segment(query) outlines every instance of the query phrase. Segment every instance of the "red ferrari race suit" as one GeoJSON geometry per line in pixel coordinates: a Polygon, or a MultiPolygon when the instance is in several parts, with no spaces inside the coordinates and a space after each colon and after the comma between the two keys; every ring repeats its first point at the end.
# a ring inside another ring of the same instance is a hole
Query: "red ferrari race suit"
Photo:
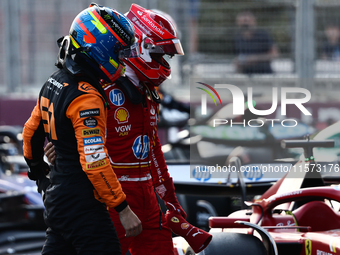
{"type": "Polygon", "coordinates": [[[115,84],[104,87],[105,92],[108,98],[110,108],[108,112],[107,128],[107,141],[106,145],[108,149],[111,164],[121,184],[123,190],[126,195],[126,199],[131,208],[142,222],[143,232],[137,236],[126,238],[124,229],[120,223],[118,215],[115,211],[110,209],[110,214],[115,226],[121,245],[123,255],[130,249],[131,255],[142,254],[160,254],[164,255],[173,254],[172,234],[170,229],[164,224],[165,220],[164,216],[160,210],[157,198],[155,193],[155,189],[161,198],[170,197],[170,200],[178,203],[175,194],[172,179],[169,175],[162,151],[160,141],[157,134],[157,128],[159,112],[159,96],[155,90],[151,90],[142,82],[138,88],[126,77],[120,77],[115,84]]]}
{"type": "Polygon", "coordinates": [[[45,208],[44,217],[48,227],[46,240],[42,254],[120,254],[120,245],[106,206],[113,208],[119,211],[123,210],[127,205],[124,194],[117,178],[111,167],[107,154],[105,142],[107,112],[102,95],[89,82],[93,81],[84,76],[75,78],[64,69],[60,69],[50,76],[44,85],[40,93],[39,98],[30,118],[26,123],[23,131],[24,147],[24,155],[29,165],[33,167],[43,161],[45,135],[53,143],[57,156],[55,164],[50,173],[50,184],[47,189],[44,201],[45,208]]]}

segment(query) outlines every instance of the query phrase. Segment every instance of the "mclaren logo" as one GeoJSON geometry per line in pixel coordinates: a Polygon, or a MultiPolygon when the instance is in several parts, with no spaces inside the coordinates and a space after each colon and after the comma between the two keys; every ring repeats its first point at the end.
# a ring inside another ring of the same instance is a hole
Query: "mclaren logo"
{"type": "Polygon", "coordinates": [[[79,83],[78,85],[78,89],[85,92],[92,91],[97,91],[96,89],[89,84],[87,83],[79,83]]]}
{"type": "Polygon", "coordinates": [[[63,89],[62,88],[67,86],[70,84],[66,83],[60,84],[62,83],[60,83],[56,80],[50,77],[48,80],[48,82],[59,89],[63,89]]]}

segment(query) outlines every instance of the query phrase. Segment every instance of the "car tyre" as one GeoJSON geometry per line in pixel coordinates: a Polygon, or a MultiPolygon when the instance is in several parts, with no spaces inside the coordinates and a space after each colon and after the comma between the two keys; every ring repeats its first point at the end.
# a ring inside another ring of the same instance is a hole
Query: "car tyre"
{"type": "Polygon", "coordinates": [[[195,255],[196,254],[191,247],[188,247],[186,250],[185,255],[195,255]]]}
{"type": "Polygon", "coordinates": [[[213,235],[212,240],[208,246],[202,251],[197,255],[238,255],[243,254],[262,255],[266,255],[267,252],[261,240],[254,236],[245,234],[237,233],[217,232],[219,233],[209,233],[213,235]]]}

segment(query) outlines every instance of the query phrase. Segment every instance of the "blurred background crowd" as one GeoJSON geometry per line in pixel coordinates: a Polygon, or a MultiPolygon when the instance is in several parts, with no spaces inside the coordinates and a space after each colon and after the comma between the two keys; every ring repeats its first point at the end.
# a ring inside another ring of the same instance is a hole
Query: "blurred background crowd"
{"type": "MultiPolygon", "coordinates": [[[[257,87],[263,93],[271,93],[271,87],[299,87],[306,88],[312,92],[312,102],[337,102],[340,77],[340,15],[340,2],[336,0],[176,0],[169,1],[161,0],[101,0],[100,4],[112,7],[123,13],[127,12],[132,3],[136,3],[146,8],[157,9],[170,14],[177,26],[185,53],[184,56],[176,57],[171,60],[172,72],[172,79],[165,81],[162,85],[163,92],[182,102],[193,102],[196,98],[190,98],[190,86],[198,81],[214,84],[216,79],[220,82],[237,85],[244,90],[248,87],[257,87]]],[[[58,50],[56,40],[60,37],[68,33],[70,24],[74,16],[82,9],[89,5],[89,0],[7,0],[0,2],[0,53],[2,57],[0,61],[0,125],[23,125],[31,110],[38,95],[38,91],[48,75],[56,68],[54,64],[58,50]],[[16,114],[8,114],[8,108],[16,114]]],[[[340,120],[340,113],[335,116],[335,120],[340,120]]]]}
{"type": "MultiPolygon", "coordinates": [[[[191,77],[225,77],[227,83],[239,85],[259,83],[281,84],[305,87],[318,87],[326,85],[331,88],[338,83],[338,72],[340,68],[340,48],[339,39],[340,15],[340,2],[336,0],[176,0],[169,1],[160,0],[101,0],[100,3],[126,13],[133,2],[147,8],[165,11],[172,16],[177,25],[186,56],[173,60],[173,78],[165,83],[164,89],[177,93],[178,97],[189,96],[181,90],[188,90],[191,77]],[[300,85],[297,78],[313,77],[317,80],[309,80],[307,85],[300,85]],[[256,74],[266,74],[265,79],[261,77],[256,77],[256,74]]],[[[17,94],[24,95],[31,94],[36,96],[38,90],[54,67],[57,50],[56,39],[68,33],[70,23],[75,15],[89,4],[89,0],[7,0],[1,1],[0,36],[0,96],[17,94]]]]}

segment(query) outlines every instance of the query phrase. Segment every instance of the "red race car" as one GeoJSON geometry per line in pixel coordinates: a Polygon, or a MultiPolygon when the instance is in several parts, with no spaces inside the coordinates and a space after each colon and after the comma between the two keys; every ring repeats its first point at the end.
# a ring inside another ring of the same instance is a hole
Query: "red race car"
{"type": "MultiPolygon", "coordinates": [[[[325,166],[314,161],[313,152],[313,147],[334,147],[334,141],[330,140],[320,141],[306,140],[283,141],[283,147],[304,147],[304,154],[297,164],[293,166],[288,173],[261,196],[251,202],[246,202],[249,209],[237,211],[226,217],[209,217],[210,234],[214,236],[207,248],[198,254],[203,255],[216,254],[241,255],[245,254],[260,255],[315,255],[325,255],[338,254],[340,250],[340,185],[334,185],[326,186],[320,174],[321,171],[327,171],[340,172],[340,166],[334,163],[325,166]]],[[[175,240],[173,241],[178,248],[178,254],[193,254],[190,248],[186,250],[182,240],[175,240]]],[[[235,157],[232,161],[240,168],[240,161],[235,157]]]]}

